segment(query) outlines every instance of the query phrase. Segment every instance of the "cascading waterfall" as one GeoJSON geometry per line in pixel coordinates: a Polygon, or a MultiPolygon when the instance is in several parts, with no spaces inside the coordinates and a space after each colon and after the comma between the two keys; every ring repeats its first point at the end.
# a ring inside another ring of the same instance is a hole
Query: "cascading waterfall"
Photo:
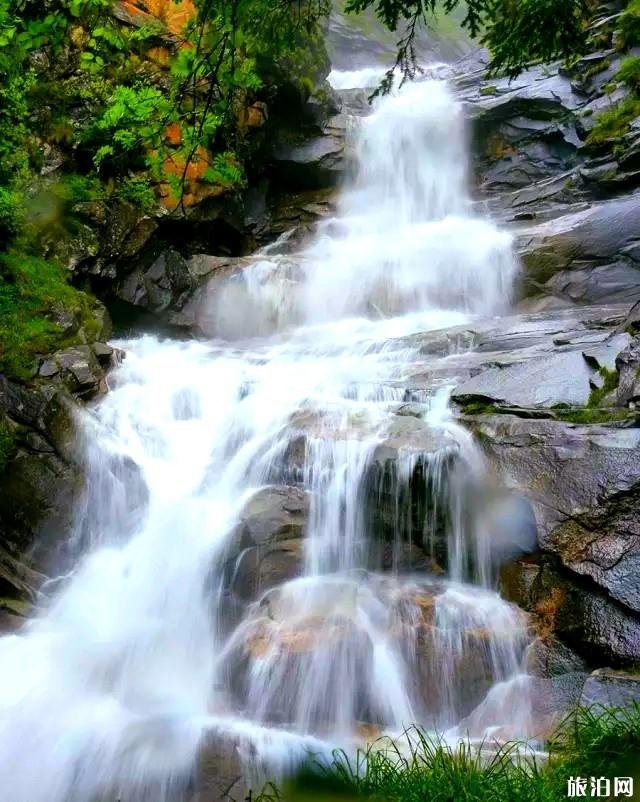
{"type": "Polygon", "coordinates": [[[447,412],[447,387],[436,380],[421,411],[399,414],[412,364],[424,359],[411,335],[461,324],[472,314],[499,312],[507,304],[515,267],[508,236],[471,213],[466,187],[464,128],[460,109],[443,83],[423,81],[379,101],[371,115],[355,127],[358,170],[342,196],[337,216],[321,225],[312,243],[300,253],[279,255],[274,247],[207,299],[202,311],[216,341],[176,343],[147,336],[120,344],[128,356],[110,377],[110,392],[82,421],[87,441],[87,486],[71,546],[84,552],[23,632],[0,639],[0,788],[11,789],[11,802],[93,802],[105,799],[170,801],[181,800],[204,732],[214,731],[250,746],[250,761],[271,773],[283,772],[306,752],[359,742],[365,733],[399,733],[411,723],[481,738],[489,733],[529,735],[526,705],[506,711],[502,686],[517,680],[527,636],[525,616],[492,591],[492,517],[482,512],[482,464],[470,438],[447,412]],[[241,599],[236,592],[250,559],[268,552],[238,546],[238,521],[245,504],[265,485],[296,483],[311,503],[304,543],[284,542],[297,573],[241,599]],[[418,548],[428,561],[419,571],[407,568],[403,559],[418,548]]]}

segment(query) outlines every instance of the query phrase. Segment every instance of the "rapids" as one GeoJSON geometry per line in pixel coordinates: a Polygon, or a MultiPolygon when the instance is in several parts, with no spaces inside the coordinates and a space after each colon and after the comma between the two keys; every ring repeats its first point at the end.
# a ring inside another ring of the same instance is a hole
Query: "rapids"
{"type": "Polygon", "coordinates": [[[393,438],[411,369],[427,361],[413,335],[459,325],[474,315],[494,315],[507,309],[516,267],[509,235],[472,213],[467,186],[466,146],[462,111],[444,82],[423,80],[377,102],[371,115],[353,123],[357,168],[341,195],[336,216],[320,224],[311,244],[296,254],[279,242],[209,298],[203,312],[211,338],[181,343],[148,336],[119,343],[127,358],[110,376],[110,392],[82,417],[88,481],[69,548],[78,555],[71,570],[52,585],[37,614],[20,633],[0,639],[0,793],[10,802],[93,802],[104,800],[175,802],[181,798],[204,734],[211,731],[240,744],[249,775],[286,773],[309,749],[316,753],[360,742],[364,730],[397,734],[413,723],[444,731],[450,737],[529,736],[529,714],[520,668],[528,637],[524,615],[496,594],[491,518],[483,501],[484,466],[470,436],[448,412],[448,383],[436,380],[419,416],[437,445],[423,454],[401,445],[393,468],[396,505],[394,550],[408,537],[434,556],[434,572],[408,572],[396,557],[381,571],[375,520],[365,513],[365,495],[383,491],[388,476],[371,474],[381,447],[393,438]],[[265,485],[294,483],[308,491],[311,505],[299,575],[253,600],[230,606],[228,587],[229,551],[244,504],[265,485]],[[407,525],[408,489],[418,476],[427,499],[420,522],[407,525]],[[437,519],[445,522],[446,576],[436,565],[437,519]]]}

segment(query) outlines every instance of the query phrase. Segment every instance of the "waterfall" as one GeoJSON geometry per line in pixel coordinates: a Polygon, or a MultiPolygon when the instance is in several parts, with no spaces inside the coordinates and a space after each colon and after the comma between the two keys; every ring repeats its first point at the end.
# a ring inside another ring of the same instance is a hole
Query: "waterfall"
{"type": "Polygon", "coordinates": [[[495,562],[486,476],[471,437],[449,416],[447,382],[435,380],[421,409],[402,413],[412,365],[426,360],[414,335],[458,325],[476,314],[494,314],[506,307],[516,267],[508,235],[473,214],[467,190],[465,137],[461,110],[444,83],[428,80],[378,101],[371,115],[354,125],[357,165],[334,218],[323,222],[310,245],[293,255],[271,248],[208,296],[201,311],[215,339],[177,343],[148,336],[119,343],[128,356],[110,375],[110,393],[85,415],[87,485],[71,546],[84,552],[22,632],[0,639],[0,788],[11,789],[11,802],[95,802],[101,800],[172,802],[183,799],[202,738],[211,730],[251,745],[244,753],[248,764],[282,772],[305,752],[361,742],[364,732],[397,734],[411,724],[484,738],[489,732],[527,736],[527,709],[507,710],[500,687],[517,680],[528,633],[524,615],[494,592],[495,562]],[[310,507],[304,538],[280,535],[279,555],[292,570],[252,590],[248,588],[273,544],[252,548],[242,539],[240,523],[246,504],[273,485],[292,487],[310,507]],[[402,561],[417,550],[425,559],[419,569],[402,561]]]}

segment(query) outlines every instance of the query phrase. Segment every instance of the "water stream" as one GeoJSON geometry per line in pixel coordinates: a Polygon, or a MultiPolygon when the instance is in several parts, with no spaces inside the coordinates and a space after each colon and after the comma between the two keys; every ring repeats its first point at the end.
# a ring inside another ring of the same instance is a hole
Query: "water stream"
{"type": "Polygon", "coordinates": [[[524,615],[496,594],[494,532],[482,461],[469,435],[448,412],[448,385],[436,379],[419,408],[407,410],[406,380],[417,363],[429,362],[414,336],[506,310],[516,269],[509,236],[469,210],[463,113],[444,83],[426,80],[378,102],[372,114],[354,124],[358,170],[342,193],[337,214],[321,224],[311,244],[297,254],[271,248],[216,292],[202,312],[212,332],[209,341],[175,342],[147,336],[119,344],[127,358],[109,377],[110,391],[81,422],[86,440],[87,488],[70,547],[84,554],[21,633],[0,639],[0,789],[11,789],[10,802],[93,802],[107,800],[173,802],[181,797],[204,733],[214,731],[241,744],[249,768],[282,773],[309,749],[320,751],[417,724],[447,732],[449,737],[527,736],[530,721],[526,697],[518,684],[528,632],[524,615]],[[304,538],[281,534],[279,582],[266,581],[270,546],[240,542],[238,522],[251,499],[272,485],[292,487],[310,508],[304,538]],[[424,560],[419,569],[405,558],[418,552],[424,560]]]}

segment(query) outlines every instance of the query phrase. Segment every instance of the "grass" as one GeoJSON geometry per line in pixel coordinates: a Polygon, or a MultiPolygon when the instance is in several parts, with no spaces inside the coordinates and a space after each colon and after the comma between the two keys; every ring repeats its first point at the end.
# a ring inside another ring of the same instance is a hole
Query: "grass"
{"type": "Polygon", "coordinates": [[[586,140],[589,145],[601,145],[613,139],[619,138],[626,134],[632,121],[640,115],[640,99],[630,96],[611,108],[600,113],[596,119],[596,125],[586,140]]]}
{"type": "Polygon", "coordinates": [[[378,802],[556,802],[567,798],[567,782],[570,777],[621,777],[634,777],[637,786],[640,779],[640,704],[628,709],[580,709],[563,723],[549,745],[549,759],[522,754],[517,743],[508,744],[493,752],[482,752],[467,743],[451,746],[416,729],[406,733],[410,749],[402,753],[397,745],[375,744],[351,757],[340,751],[336,751],[329,766],[312,759],[292,781],[280,788],[270,784],[253,802],[323,802],[333,800],[369,799],[378,802]]]}
{"type": "Polygon", "coordinates": [[[74,332],[68,325],[62,326],[56,320],[56,315],[63,311],[65,318],[72,321],[71,328],[76,330],[83,325],[89,331],[94,324],[91,314],[92,299],[68,284],[68,273],[63,267],[53,261],[15,253],[1,253],[0,258],[0,371],[13,378],[28,379],[33,373],[38,355],[45,354],[72,343],[74,332]]]}

